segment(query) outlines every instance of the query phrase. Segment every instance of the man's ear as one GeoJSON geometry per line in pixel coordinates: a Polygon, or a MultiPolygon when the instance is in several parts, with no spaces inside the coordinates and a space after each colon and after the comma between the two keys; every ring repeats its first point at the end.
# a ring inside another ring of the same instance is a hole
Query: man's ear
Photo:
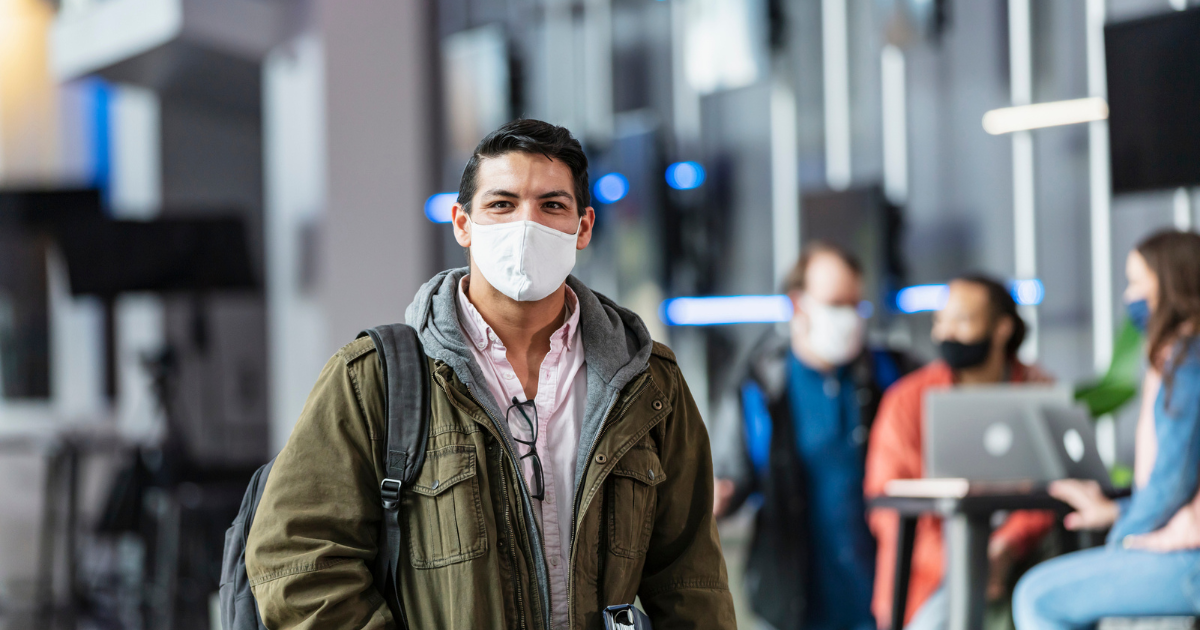
{"type": "Polygon", "coordinates": [[[577,234],[577,250],[584,250],[588,245],[592,237],[595,218],[595,213],[593,208],[589,206],[585,210],[584,214],[581,218],[577,234]]]}
{"type": "Polygon", "coordinates": [[[800,313],[804,312],[803,303],[803,291],[794,290],[787,293],[791,301],[793,307],[794,313],[800,313]]]}
{"type": "Polygon", "coordinates": [[[471,244],[470,218],[462,205],[456,202],[452,208],[452,222],[454,236],[459,245],[465,248],[469,248],[471,244]]]}
{"type": "Polygon", "coordinates": [[[993,334],[993,345],[1000,347],[1006,347],[1014,332],[1014,321],[1010,315],[1004,315],[999,318],[996,324],[993,334]]]}

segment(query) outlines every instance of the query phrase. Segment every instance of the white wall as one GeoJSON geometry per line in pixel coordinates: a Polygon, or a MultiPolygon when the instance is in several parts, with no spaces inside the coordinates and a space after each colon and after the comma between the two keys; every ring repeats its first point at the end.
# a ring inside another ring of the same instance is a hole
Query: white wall
{"type": "Polygon", "coordinates": [[[327,343],[330,351],[354,339],[360,330],[378,324],[402,321],[404,311],[418,287],[431,275],[430,236],[435,228],[423,217],[423,201],[432,191],[431,137],[432,65],[430,39],[434,36],[427,3],[386,0],[321,0],[317,3],[319,25],[325,49],[325,98],[327,155],[327,205],[320,252],[320,294],[326,317],[327,343]]]}
{"type": "Polygon", "coordinates": [[[326,190],[325,172],[324,53],[319,35],[311,32],[273,51],[264,62],[263,75],[266,272],[267,282],[271,427],[270,451],[273,455],[283,446],[313,384],[329,354],[323,314],[313,284],[317,253],[313,241],[325,206],[326,190]]]}
{"type": "Polygon", "coordinates": [[[324,361],[366,327],[400,321],[417,288],[434,273],[434,226],[423,217],[423,201],[434,190],[431,121],[433,27],[426,3],[383,0],[318,0],[314,5],[313,32],[274,50],[264,68],[264,157],[266,165],[268,291],[271,370],[271,447],[277,451],[285,442],[324,361]]]}

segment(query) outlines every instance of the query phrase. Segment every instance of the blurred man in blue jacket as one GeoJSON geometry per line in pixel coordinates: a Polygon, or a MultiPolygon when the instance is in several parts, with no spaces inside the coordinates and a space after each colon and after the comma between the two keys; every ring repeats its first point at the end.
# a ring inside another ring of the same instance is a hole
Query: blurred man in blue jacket
{"type": "Polygon", "coordinates": [[[871,607],[875,557],[874,544],[866,524],[862,486],[865,442],[883,390],[910,368],[907,359],[891,352],[870,350],[865,347],[865,321],[859,309],[863,299],[861,266],[850,253],[824,242],[808,246],[783,287],[795,305],[789,339],[772,333],[757,346],[739,380],[737,389],[724,400],[714,431],[715,496],[714,511],[719,517],[733,512],[754,492],[762,497],[746,572],[746,587],[755,613],[780,630],[875,630],[871,607]]]}

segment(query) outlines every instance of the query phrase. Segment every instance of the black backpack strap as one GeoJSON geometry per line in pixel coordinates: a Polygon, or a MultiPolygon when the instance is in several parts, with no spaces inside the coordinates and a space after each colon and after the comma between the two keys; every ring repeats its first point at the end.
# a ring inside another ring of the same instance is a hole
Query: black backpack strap
{"type": "Polygon", "coordinates": [[[387,406],[387,477],[382,488],[385,502],[395,502],[400,486],[406,487],[414,481],[423,464],[426,450],[429,406],[429,377],[424,353],[415,330],[405,324],[393,324],[365,330],[360,336],[369,335],[374,342],[384,375],[387,406]]]}
{"type": "Polygon", "coordinates": [[[415,330],[405,324],[393,324],[365,330],[358,337],[370,336],[375,346],[384,376],[387,421],[386,462],[385,477],[380,487],[381,501],[384,508],[380,542],[376,560],[375,580],[379,591],[387,601],[399,628],[408,628],[398,584],[400,554],[404,548],[399,520],[399,493],[414,482],[424,463],[429,425],[430,393],[429,375],[424,353],[415,330]]]}

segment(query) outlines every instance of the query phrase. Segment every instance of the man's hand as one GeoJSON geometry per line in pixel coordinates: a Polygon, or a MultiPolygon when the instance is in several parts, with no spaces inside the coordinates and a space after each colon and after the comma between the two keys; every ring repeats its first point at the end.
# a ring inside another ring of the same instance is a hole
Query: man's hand
{"type": "Polygon", "coordinates": [[[1117,504],[1105,496],[1099,484],[1093,480],[1066,479],[1052,482],[1048,489],[1050,495],[1068,504],[1076,510],[1064,518],[1064,525],[1068,530],[1101,529],[1111,526],[1119,517],[1119,508],[1117,504]]]}
{"type": "Polygon", "coordinates": [[[1125,548],[1159,552],[1170,552],[1200,548],[1200,525],[1193,505],[1189,504],[1180,509],[1165,526],[1153,532],[1146,534],[1128,536],[1122,541],[1125,548]]]}
{"type": "Polygon", "coordinates": [[[716,479],[714,485],[714,493],[713,512],[714,516],[719,517],[724,516],[732,500],[735,490],[735,485],[733,481],[725,479],[716,479]]]}

